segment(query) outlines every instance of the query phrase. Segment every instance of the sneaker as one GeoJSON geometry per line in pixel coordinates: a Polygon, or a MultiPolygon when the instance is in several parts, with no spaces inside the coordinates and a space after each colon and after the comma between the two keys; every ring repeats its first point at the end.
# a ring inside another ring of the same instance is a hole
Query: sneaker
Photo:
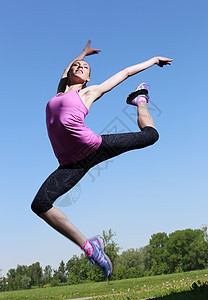
{"type": "Polygon", "coordinates": [[[127,98],[126,103],[132,105],[137,106],[138,104],[139,99],[140,97],[144,97],[147,101],[147,104],[150,98],[148,94],[148,90],[150,89],[150,85],[149,85],[145,83],[141,83],[136,89],[136,91],[131,93],[127,98]]]}
{"type": "Polygon", "coordinates": [[[101,268],[107,278],[109,278],[112,274],[113,270],[113,266],[111,261],[109,257],[104,253],[105,248],[105,244],[103,238],[100,236],[96,236],[96,237],[89,239],[89,241],[93,247],[94,250],[91,256],[88,256],[88,257],[92,263],[92,264],[95,263],[101,268]]]}

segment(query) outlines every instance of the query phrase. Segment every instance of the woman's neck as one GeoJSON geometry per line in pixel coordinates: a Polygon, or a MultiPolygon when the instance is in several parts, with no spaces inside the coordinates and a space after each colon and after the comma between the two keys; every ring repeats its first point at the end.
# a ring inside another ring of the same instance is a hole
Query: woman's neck
{"type": "Polygon", "coordinates": [[[78,90],[82,89],[82,84],[75,84],[73,85],[68,86],[67,84],[65,91],[63,92],[66,93],[70,92],[74,90],[78,90]]]}

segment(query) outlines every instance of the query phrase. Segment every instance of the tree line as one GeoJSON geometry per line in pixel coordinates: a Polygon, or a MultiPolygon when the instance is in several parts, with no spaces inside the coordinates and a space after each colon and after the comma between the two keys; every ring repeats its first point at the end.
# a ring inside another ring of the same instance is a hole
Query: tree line
{"type": "MultiPolygon", "coordinates": [[[[204,269],[208,267],[208,240],[207,227],[205,226],[201,229],[191,230],[193,229],[178,230],[170,234],[162,233],[153,234],[150,239],[149,244],[138,249],[131,249],[124,251],[119,255],[119,247],[115,240],[115,235],[110,228],[109,232],[103,231],[103,235],[106,245],[106,254],[110,257],[114,267],[113,275],[111,276],[111,280],[124,279],[163,274],[168,274],[176,272],[181,272],[204,269]]],[[[65,264],[62,259],[57,270],[54,269],[49,265],[43,269],[38,262],[28,266],[22,265],[18,265],[16,269],[10,269],[5,277],[0,277],[0,291],[16,290],[21,289],[28,289],[34,287],[47,287],[68,284],[66,285],[77,284],[87,282],[96,282],[106,280],[100,269],[96,265],[91,266],[85,255],[81,253],[80,257],[75,255],[65,264]]]]}

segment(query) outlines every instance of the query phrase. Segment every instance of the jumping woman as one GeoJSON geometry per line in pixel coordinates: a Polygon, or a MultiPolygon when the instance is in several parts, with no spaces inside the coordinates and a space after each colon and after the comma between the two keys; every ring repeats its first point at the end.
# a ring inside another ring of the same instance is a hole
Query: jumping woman
{"type": "Polygon", "coordinates": [[[102,270],[107,278],[111,276],[113,268],[110,258],[104,253],[105,247],[103,238],[100,236],[87,240],[70,222],[64,213],[53,206],[54,201],[60,196],[67,192],[76,185],[89,170],[96,165],[106,160],[119,155],[127,151],[143,148],[153,144],[158,140],[159,136],[147,107],[149,97],[148,92],[148,85],[144,83],[140,84],[135,92],[131,93],[126,100],[127,104],[138,106],[138,117],[137,122],[141,131],[137,132],[98,135],[84,125],[84,120],[90,109],[91,105],[103,95],[128,78],[156,64],[161,67],[171,64],[172,59],[161,57],[154,57],[142,63],[126,68],[100,84],[86,87],[86,83],[90,81],[90,67],[87,62],[82,59],[86,56],[101,52],[97,49],[90,48],[90,39],[87,45],[81,54],[67,66],[60,81],[58,88],[57,95],[50,100],[46,107],[46,121],[48,133],[55,155],[59,161],[59,166],[46,180],[41,187],[32,203],[31,207],[34,212],[56,230],[65,236],[84,250],[88,258],[99,266],[102,270]]]}

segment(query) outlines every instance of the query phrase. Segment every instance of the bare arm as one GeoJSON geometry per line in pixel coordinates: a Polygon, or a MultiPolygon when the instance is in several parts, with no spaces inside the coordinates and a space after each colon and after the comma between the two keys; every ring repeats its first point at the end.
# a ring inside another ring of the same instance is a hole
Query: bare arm
{"type": "Polygon", "coordinates": [[[57,91],[58,93],[63,91],[65,90],[68,79],[67,76],[69,70],[74,61],[79,60],[83,60],[85,56],[86,56],[99,53],[101,51],[98,49],[90,48],[90,46],[91,40],[89,40],[86,46],[80,55],[77,57],[71,62],[69,64],[65,69],[58,86],[58,90],[57,91]]]}
{"type": "Polygon", "coordinates": [[[163,57],[154,57],[144,62],[127,68],[121,71],[110,78],[101,84],[96,86],[89,87],[89,95],[93,101],[97,100],[98,99],[105,93],[109,91],[116,86],[125,80],[129,77],[138,73],[156,64],[161,67],[163,67],[163,65],[170,65],[173,59],[171,59],[163,57]]]}

